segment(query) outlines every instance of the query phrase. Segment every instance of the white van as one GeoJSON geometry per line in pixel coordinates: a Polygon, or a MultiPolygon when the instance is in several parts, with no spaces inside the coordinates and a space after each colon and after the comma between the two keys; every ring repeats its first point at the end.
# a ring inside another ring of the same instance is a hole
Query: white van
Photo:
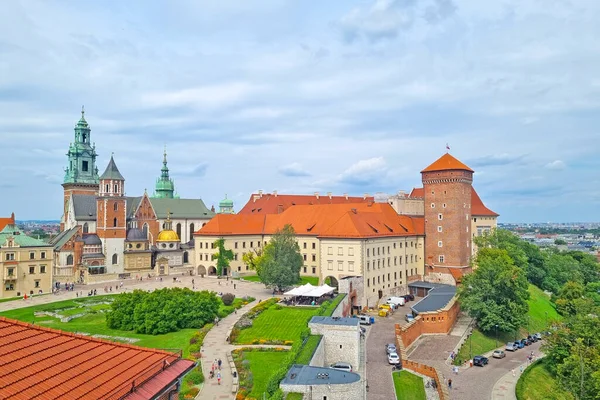
{"type": "Polygon", "coordinates": [[[371,325],[370,318],[369,316],[361,315],[357,317],[359,318],[359,323],[362,325],[371,325]]]}
{"type": "Polygon", "coordinates": [[[386,303],[395,306],[393,307],[403,306],[406,304],[405,299],[402,297],[389,297],[386,299],[386,303]]]}
{"type": "Polygon", "coordinates": [[[336,362],[338,363],[331,364],[331,368],[339,370],[348,372],[352,372],[352,368],[351,364],[343,362],[336,362]]]}

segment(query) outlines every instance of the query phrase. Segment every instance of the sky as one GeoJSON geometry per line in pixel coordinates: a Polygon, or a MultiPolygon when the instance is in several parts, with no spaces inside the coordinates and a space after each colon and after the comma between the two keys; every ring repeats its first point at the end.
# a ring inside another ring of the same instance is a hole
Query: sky
{"type": "Polygon", "coordinates": [[[501,215],[499,222],[545,222],[600,221],[600,2],[596,0],[391,0],[287,1],[109,0],[101,1],[15,0],[3,3],[0,22],[0,215],[16,214],[17,219],[59,219],[62,211],[62,184],[69,144],[74,138],[73,130],[84,104],[102,174],[112,153],[125,181],[127,195],[136,196],[152,191],[160,172],[163,148],[166,144],[171,175],[181,198],[202,198],[209,208],[227,195],[239,210],[256,190],[281,193],[390,194],[420,186],[420,171],[446,152],[447,143],[451,153],[476,171],[473,184],[487,206],[501,215]]]}

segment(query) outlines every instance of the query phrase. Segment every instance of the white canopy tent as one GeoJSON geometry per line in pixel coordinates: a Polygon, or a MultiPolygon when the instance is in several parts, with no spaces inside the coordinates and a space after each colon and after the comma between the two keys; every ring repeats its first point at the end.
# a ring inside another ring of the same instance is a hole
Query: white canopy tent
{"type": "Polygon", "coordinates": [[[326,284],[321,286],[313,286],[308,283],[304,285],[294,288],[289,291],[284,293],[284,295],[294,296],[315,297],[320,297],[335,290],[335,288],[330,286],[326,284]]]}
{"type": "Polygon", "coordinates": [[[294,288],[284,293],[284,295],[295,296],[304,296],[306,292],[307,293],[313,290],[316,287],[307,282],[305,285],[294,288]]]}

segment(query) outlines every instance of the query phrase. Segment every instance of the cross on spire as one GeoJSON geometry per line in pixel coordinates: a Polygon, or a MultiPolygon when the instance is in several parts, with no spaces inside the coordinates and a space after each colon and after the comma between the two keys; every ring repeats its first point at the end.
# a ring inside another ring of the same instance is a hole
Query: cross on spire
{"type": "Polygon", "coordinates": [[[82,105],[81,114],[83,119],[85,111],[84,109],[84,105],[82,105]]]}

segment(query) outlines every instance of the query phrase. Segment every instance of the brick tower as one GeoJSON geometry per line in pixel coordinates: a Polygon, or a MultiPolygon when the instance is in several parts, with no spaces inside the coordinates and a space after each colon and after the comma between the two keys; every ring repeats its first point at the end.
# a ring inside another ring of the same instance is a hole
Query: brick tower
{"type": "Polygon", "coordinates": [[[74,141],[70,144],[68,152],[68,165],[65,171],[64,181],[62,185],[64,189],[64,197],[63,201],[64,207],[61,222],[61,231],[65,230],[65,224],[69,217],[69,201],[72,194],[97,195],[99,182],[98,169],[96,165],[96,160],[97,154],[95,150],[95,145],[91,141],[91,129],[85,119],[85,112],[82,106],[81,117],[74,129],[74,141]]]}
{"type": "Polygon", "coordinates": [[[108,273],[121,273],[123,270],[123,265],[124,241],[126,237],[126,199],[124,195],[124,186],[125,180],[119,171],[112,156],[106,169],[100,178],[99,190],[97,200],[97,227],[96,232],[103,244],[103,250],[106,262],[106,269],[108,273]]]}
{"type": "Polygon", "coordinates": [[[441,157],[421,172],[424,191],[425,241],[425,256],[426,272],[449,273],[463,273],[468,271],[471,252],[471,200],[473,173],[474,171],[448,153],[441,157]],[[454,269],[460,269],[460,271],[451,271],[454,269]]]}

